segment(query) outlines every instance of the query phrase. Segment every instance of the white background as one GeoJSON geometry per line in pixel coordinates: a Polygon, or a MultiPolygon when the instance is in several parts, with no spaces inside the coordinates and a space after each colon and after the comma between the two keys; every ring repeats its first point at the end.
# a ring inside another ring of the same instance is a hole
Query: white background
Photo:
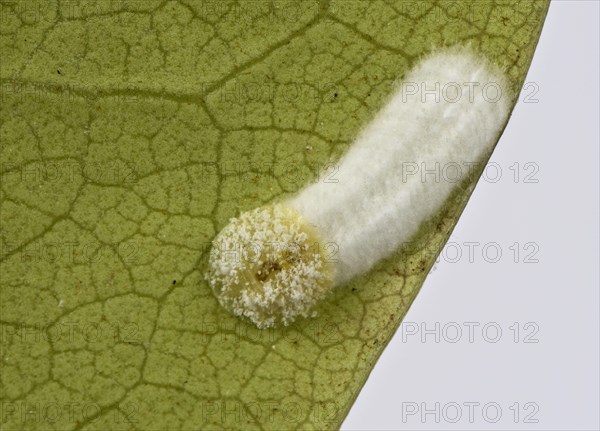
{"type": "Polygon", "coordinates": [[[344,423],[342,430],[403,429],[490,429],[599,430],[599,420],[599,123],[599,3],[595,1],[553,1],[526,81],[538,85],[537,103],[522,103],[526,94],[532,93],[533,85],[525,90],[491,159],[502,169],[502,178],[493,183],[494,171],[480,181],[450,240],[454,245],[446,249],[391,342],[385,350],[344,423]],[[535,246],[525,243],[537,243],[536,263],[524,262],[535,246]],[[470,262],[467,242],[479,243],[470,262]],[[472,343],[465,322],[476,322],[472,343]],[[499,246],[502,256],[497,263],[491,263],[499,246]],[[422,342],[421,324],[431,331],[422,342]],[[457,325],[464,331],[454,344],[457,325]],[[411,406],[420,409],[415,415],[406,415],[411,406]],[[498,326],[503,331],[497,342],[493,342],[498,326]],[[468,402],[473,402],[473,418],[469,418],[468,402]],[[518,242],[519,256],[509,246],[518,242]],[[433,412],[422,417],[423,407],[433,412]],[[463,414],[457,421],[457,404],[463,414]],[[522,174],[515,183],[515,169],[522,174]],[[500,416],[496,420],[498,405],[502,410],[500,416]],[[434,414],[439,402],[439,417],[434,414]]]}

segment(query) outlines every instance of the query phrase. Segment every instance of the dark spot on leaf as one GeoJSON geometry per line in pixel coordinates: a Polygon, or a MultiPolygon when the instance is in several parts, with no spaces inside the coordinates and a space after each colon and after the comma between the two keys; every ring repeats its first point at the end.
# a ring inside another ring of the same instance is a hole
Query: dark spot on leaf
{"type": "Polygon", "coordinates": [[[175,285],[176,284],[176,280],[173,280],[172,284],[175,285]]]}

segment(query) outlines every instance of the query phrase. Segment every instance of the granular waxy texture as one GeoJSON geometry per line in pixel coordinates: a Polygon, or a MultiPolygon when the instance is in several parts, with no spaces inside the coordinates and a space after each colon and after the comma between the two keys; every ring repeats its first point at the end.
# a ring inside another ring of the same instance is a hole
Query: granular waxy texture
{"type": "Polygon", "coordinates": [[[402,83],[370,124],[362,131],[339,162],[335,182],[317,182],[300,191],[298,195],[281,204],[244,213],[223,229],[215,241],[206,278],[223,306],[238,316],[247,317],[260,328],[291,324],[298,317],[307,317],[310,310],[332,287],[367,271],[411,239],[418,229],[438,211],[458,184],[450,178],[426,177],[414,172],[415,167],[426,172],[477,164],[492,150],[508,117],[511,97],[507,80],[502,71],[482,56],[464,47],[435,50],[415,66],[404,78],[402,83]],[[463,94],[461,88],[466,82],[486,88],[494,86],[493,98],[484,89],[463,94]],[[331,265],[327,265],[322,251],[328,243],[338,251],[331,265]],[[302,218],[309,220],[315,232],[310,240],[298,224],[309,225],[302,218]],[[262,251],[277,243],[285,252],[262,251]],[[313,252],[301,255],[291,247],[303,249],[315,248],[313,252]],[[248,256],[253,247],[260,249],[255,259],[248,256]],[[455,92],[434,93],[449,87],[455,92]]]}
{"type": "Polygon", "coordinates": [[[279,204],[246,212],[231,220],[227,227],[222,230],[214,241],[210,259],[210,268],[206,278],[222,306],[239,316],[246,317],[260,328],[291,324],[297,316],[308,317],[311,308],[328,293],[333,283],[333,268],[323,252],[324,242],[315,230],[293,209],[279,204]]]}

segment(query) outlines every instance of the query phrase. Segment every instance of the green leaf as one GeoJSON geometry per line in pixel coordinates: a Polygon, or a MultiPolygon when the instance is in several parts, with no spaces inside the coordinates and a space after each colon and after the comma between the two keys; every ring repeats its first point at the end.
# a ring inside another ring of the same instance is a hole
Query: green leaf
{"type": "Polygon", "coordinates": [[[515,90],[521,87],[547,12],[547,0],[458,2],[362,1],[283,2],[113,1],[40,1],[2,2],[1,52],[2,64],[0,234],[2,256],[0,299],[1,340],[0,409],[3,430],[70,430],[327,429],[339,427],[385,345],[394,334],[477,182],[474,174],[457,191],[437,217],[421,229],[413,244],[346,286],[319,307],[319,316],[285,329],[260,331],[221,310],[202,277],[211,238],[235,215],[305,186],[328,161],[335,161],[382,104],[396,80],[423,54],[438,46],[469,43],[507,71],[515,90]]]}

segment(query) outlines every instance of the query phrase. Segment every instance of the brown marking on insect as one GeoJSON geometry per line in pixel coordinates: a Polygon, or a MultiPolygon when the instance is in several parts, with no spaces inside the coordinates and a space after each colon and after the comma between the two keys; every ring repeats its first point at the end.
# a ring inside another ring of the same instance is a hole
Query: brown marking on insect
{"type": "Polygon", "coordinates": [[[255,276],[258,281],[264,282],[272,272],[276,271],[280,271],[282,268],[280,264],[276,262],[267,261],[261,265],[260,269],[256,272],[255,276]]]}

